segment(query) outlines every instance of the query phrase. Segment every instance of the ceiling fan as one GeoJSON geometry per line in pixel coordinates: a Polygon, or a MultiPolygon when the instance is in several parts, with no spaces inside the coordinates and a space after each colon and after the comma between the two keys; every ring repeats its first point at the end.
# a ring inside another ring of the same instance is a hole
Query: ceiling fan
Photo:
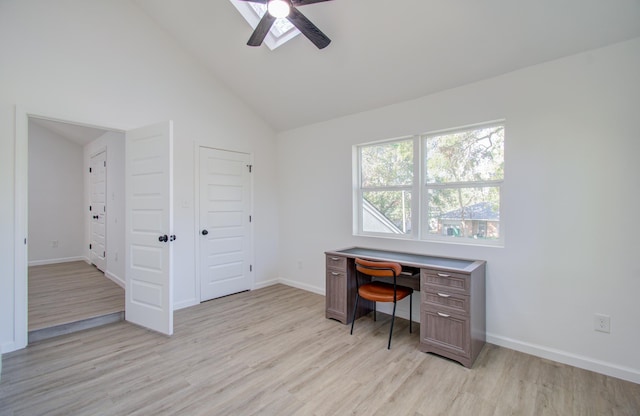
{"type": "Polygon", "coordinates": [[[300,12],[295,8],[297,7],[331,0],[239,0],[263,4],[267,6],[267,10],[258,24],[246,45],[253,46],[260,46],[277,18],[285,18],[313,43],[321,50],[330,44],[331,40],[300,12]]]}

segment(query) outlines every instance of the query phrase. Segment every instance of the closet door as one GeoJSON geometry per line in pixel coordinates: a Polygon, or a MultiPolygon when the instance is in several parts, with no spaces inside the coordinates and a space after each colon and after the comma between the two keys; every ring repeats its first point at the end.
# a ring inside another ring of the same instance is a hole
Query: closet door
{"type": "Polygon", "coordinates": [[[106,151],[103,151],[91,157],[90,164],[90,180],[91,184],[90,201],[90,208],[89,212],[91,223],[90,233],[91,237],[90,246],[90,262],[100,270],[104,272],[106,268],[106,151]]]}
{"type": "Polygon", "coordinates": [[[200,285],[201,301],[207,300],[251,289],[252,284],[251,247],[251,169],[250,154],[200,147],[200,187],[199,228],[200,285]]]}

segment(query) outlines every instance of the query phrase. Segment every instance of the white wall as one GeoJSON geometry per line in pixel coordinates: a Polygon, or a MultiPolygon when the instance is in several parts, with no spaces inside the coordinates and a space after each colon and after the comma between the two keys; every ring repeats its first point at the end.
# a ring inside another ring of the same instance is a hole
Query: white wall
{"type": "MultiPolygon", "coordinates": [[[[124,174],[125,164],[125,133],[110,131],[84,146],[84,184],[85,188],[84,201],[84,207],[88,207],[90,203],[90,179],[89,169],[91,157],[105,150],[107,165],[106,172],[106,248],[106,264],[105,275],[123,287],[125,287],[125,263],[124,259],[125,233],[125,178],[124,174]]],[[[91,219],[89,213],[85,208],[84,223],[85,228],[84,239],[84,257],[90,258],[89,245],[91,241],[91,219]]]]}
{"type": "Polygon", "coordinates": [[[175,274],[174,298],[177,308],[197,303],[195,270],[194,145],[199,143],[214,147],[251,153],[254,158],[254,278],[257,286],[277,276],[278,229],[276,191],[275,132],[153,22],[128,0],[91,1],[79,0],[3,0],[0,5],[0,144],[0,349],[5,352],[15,349],[22,330],[15,322],[20,312],[16,313],[14,298],[21,290],[20,276],[14,276],[14,244],[23,237],[14,235],[14,198],[15,104],[20,105],[28,113],[119,130],[126,130],[170,119],[174,120],[174,201],[175,213],[174,232],[178,238],[174,244],[175,274]]]}
{"type": "Polygon", "coordinates": [[[640,315],[640,278],[638,216],[640,201],[640,128],[637,122],[640,111],[640,38],[621,44],[562,59],[414,100],[278,134],[281,271],[283,278],[298,286],[324,293],[324,251],[354,245],[487,260],[487,326],[489,342],[640,382],[640,334],[638,323],[640,315]],[[359,143],[455,127],[504,118],[506,122],[506,160],[502,218],[507,242],[504,249],[359,237],[352,236],[352,145],[359,143]],[[594,313],[611,315],[611,334],[593,331],[594,313]]]}
{"type": "Polygon", "coordinates": [[[82,259],[84,242],[82,209],[84,200],[83,165],[83,151],[80,145],[32,122],[29,122],[29,223],[28,248],[29,264],[36,265],[82,259]]]}

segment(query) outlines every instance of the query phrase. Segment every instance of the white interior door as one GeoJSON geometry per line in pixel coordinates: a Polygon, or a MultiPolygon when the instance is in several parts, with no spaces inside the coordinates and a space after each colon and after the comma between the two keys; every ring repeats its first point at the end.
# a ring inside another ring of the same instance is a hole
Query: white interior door
{"type": "Polygon", "coordinates": [[[200,152],[200,205],[199,209],[200,237],[200,271],[201,301],[207,300],[251,289],[251,241],[250,218],[251,200],[250,155],[201,147],[200,152]]]}
{"type": "Polygon", "coordinates": [[[126,291],[125,314],[126,320],[171,336],[173,329],[173,305],[172,258],[173,225],[172,200],[172,121],[133,130],[126,133],[126,162],[125,166],[126,202],[125,234],[126,256],[126,291]]]}
{"type": "Polygon", "coordinates": [[[90,180],[91,184],[90,207],[89,213],[91,221],[90,261],[100,270],[104,272],[106,267],[106,186],[106,151],[103,151],[91,157],[90,164],[90,180]]]}

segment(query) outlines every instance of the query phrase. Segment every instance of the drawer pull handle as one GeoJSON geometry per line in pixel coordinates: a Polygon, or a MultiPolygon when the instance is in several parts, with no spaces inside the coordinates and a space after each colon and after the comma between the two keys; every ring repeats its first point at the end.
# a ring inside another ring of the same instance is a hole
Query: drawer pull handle
{"type": "Polygon", "coordinates": [[[437,294],[439,297],[448,298],[452,295],[450,295],[438,292],[437,294]]]}
{"type": "Polygon", "coordinates": [[[436,313],[439,315],[439,316],[447,318],[451,316],[450,315],[439,312],[436,313]]]}
{"type": "Polygon", "coordinates": [[[436,274],[440,277],[451,277],[451,275],[443,273],[438,273],[436,274]]]}
{"type": "Polygon", "coordinates": [[[331,257],[332,262],[333,261],[337,261],[341,259],[338,257],[331,257]]]}
{"type": "Polygon", "coordinates": [[[341,274],[337,272],[332,272],[330,273],[334,276],[338,276],[341,274]]]}

